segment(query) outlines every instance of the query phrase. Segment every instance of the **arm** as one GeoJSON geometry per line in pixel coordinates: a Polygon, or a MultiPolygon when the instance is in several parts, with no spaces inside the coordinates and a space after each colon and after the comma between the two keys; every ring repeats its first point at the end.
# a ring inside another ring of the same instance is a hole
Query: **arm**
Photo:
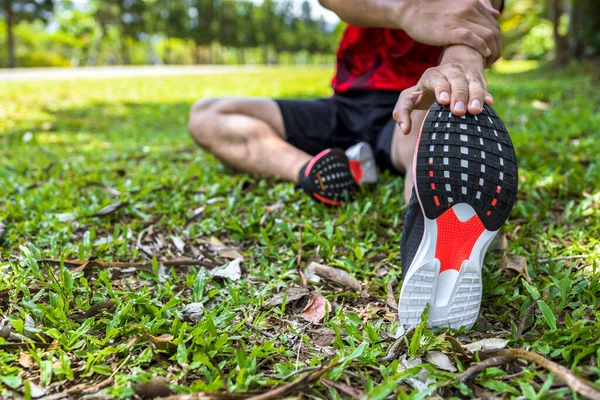
{"type": "Polygon", "coordinates": [[[492,5],[502,0],[325,0],[319,0],[322,5],[335,13],[344,21],[352,25],[364,27],[377,27],[404,30],[413,39],[421,43],[436,46],[447,46],[461,44],[474,48],[483,56],[494,60],[499,57],[498,40],[500,33],[496,19],[500,14],[492,5]]]}
{"type": "Polygon", "coordinates": [[[478,52],[467,46],[457,45],[446,48],[439,66],[427,70],[416,85],[402,92],[394,111],[393,115],[405,135],[410,133],[412,121],[410,116],[413,110],[420,109],[427,110],[435,100],[444,105],[449,105],[453,114],[461,116],[468,112],[474,115],[481,113],[484,102],[489,105],[493,105],[493,99],[487,90],[487,83],[484,73],[484,59],[478,52]]]}

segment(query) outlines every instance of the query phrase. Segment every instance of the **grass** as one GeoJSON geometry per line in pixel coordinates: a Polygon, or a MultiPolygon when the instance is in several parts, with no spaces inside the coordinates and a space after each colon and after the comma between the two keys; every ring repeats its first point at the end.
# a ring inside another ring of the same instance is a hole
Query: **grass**
{"type": "Polygon", "coordinates": [[[245,73],[144,79],[111,79],[9,83],[0,86],[0,210],[4,226],[0,247],[0,306],[5,328],[0,343],[0,393],[5,398],[64,392],[75,398],[83,395],[82,388],[116,398],[145,395],[143,383],[159,375],[151,394],[167,388],[176,393],[265,391],[294,380],[308,367],[341,363],[302,390],[306,398],[346,398],[343,388],[354,387],[372,398],[472,397],[545,398],[578,397],[563,381],[535,363],[521,360],[490,367],[469,382],[426,361],[440,350],[460,372],[477,360],[456,350],[456,345],[486,338],[505,339],[508,348],[529,349],[600,385],[600,274],[597,261],[600,255],[600,100],[594,68],[571,68],[564,71],[538,70],[518,74],[489,76],[496,107],[511,133],[520,163],[520,198],[503,230],[509,248],[489,253],[485,263],[483,305],[477,325],[471,332],[430,331],[423,325],[400,341],[394,357],[381,361],[391,349],[397,326],[394,310],[386,303],[388,282],[399,296],[399,249],[404,209],[401,180],[387,175],[376,187],[365,189],[358,201],[336,210],[315,204],[288,183],[233,173],[193,145],[186,131],[187,108],[199,97],[224,95],[305,98],[329,95],[329,68],[273,69],[245,73]],[[362,294],[332,288],[323,282],[310,284],[334,308],[320,325],[298,318],[303,306],[295,302],[268,308],[271,297],[301,284],[295,268],[302,234],[302,264],[315,259],[347,271],[363,283],[362,294]],[[211,244],[211,235],[244,254],[242,280],[217,279],[205,271],[228,263],[211,244]],[[92,268],[77,273],[70,264],[42,264],[41,259],[150,262],[153,266],[139,271],[92,268]],[[203,316],[197,323],[186,320],[183,310],[188,303],[203,303],[203,316]],[[164,268],[157,261],[188,257],[198,261],[196,266],[164,268]],[[506,260],[527,260],[527,271],[516,272],[506,260]],[[403,370],[401,360],[424,360],[420,365],[403,370]],[[92,215],[120,201],[115,211],[92,215]]]}

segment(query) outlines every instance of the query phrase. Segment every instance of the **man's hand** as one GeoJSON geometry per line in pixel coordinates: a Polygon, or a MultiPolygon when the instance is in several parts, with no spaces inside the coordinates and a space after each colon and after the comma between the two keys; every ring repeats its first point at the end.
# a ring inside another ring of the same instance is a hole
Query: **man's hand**
{"type": "Polygon", "coordinates": [[[479,0],[420,0],[420,1],[407,1],[400,15],[402,28],[413,39],[420,43],[437,46],[464,45],[474,48],[486,59],[486,64],[490,65],[499,58],[501,53],[500,28],[496,20],[499,16],[499,11],[489,5],[489,1],[479,0]]]}
{"type": "Polygon", "coordinates": [[[491,4],[500,4],[502,0],[318,0],[324,7],[334,12],[344,21],[354,26],[399,29],[406,31],[409,36],[420,43],[436,46],[465,45],[474,48],[485,58],[488,66],[498,59],[501,51],[499,26],[496,20],[499,16],[499,11],[491,4]]]}
{"type": "Polygon", "coordinates": [[[427,69],[416,86],[403,90],[392,114],[404,134],[409,134],[411,130],[411,112],[416,109],[427,110],[436,99],[441,105],[449,105],[453,115],[462,116],[467,112],[476,115],[482,112],[484,102],[492,106],[493,98],[487,91],[487,82],[484,75],[483,60],[480,54],[469,47],[463,46],[453,46],[445,50],[440,66],[427,69]]]}

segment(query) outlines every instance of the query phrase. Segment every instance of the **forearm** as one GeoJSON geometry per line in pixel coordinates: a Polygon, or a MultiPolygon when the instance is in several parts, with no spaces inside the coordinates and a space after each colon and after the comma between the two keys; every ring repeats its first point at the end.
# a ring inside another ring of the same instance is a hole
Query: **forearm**
{"type": "Polygon", "coordinates": [[[481,70],[482,75],[485,65],[485,60],[479,52],[468,46],[462,45],[451,45],[445,49],[439,64],[442,65],[452,63],[466,64],[475,69],[481,70]]]}
{"type": "Polygon", "coordinates": [[[351,25],[362,27],[374,27],[396,29],[403,29],[402,22],[402,14],[407,0],[319,0],[321,5],[335,13],[345,22],[351,25]]]}

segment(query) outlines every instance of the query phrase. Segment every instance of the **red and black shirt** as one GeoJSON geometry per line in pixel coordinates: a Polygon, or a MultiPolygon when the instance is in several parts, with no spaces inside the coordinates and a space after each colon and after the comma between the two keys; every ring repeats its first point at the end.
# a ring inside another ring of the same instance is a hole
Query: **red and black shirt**
{"type": "Polygon", "coordinates": [[[411,39],[404,31],[381,28],[363,28],[352,26],[348,26],[344,34],[336,55],[337,61],[337,72],[333,79],[332,85],[335,92],[341,93],[353,90],[386,90],[401,91],[416,84],[426,69],[438,65],[443,49],[419,43],[411,39]]]}

